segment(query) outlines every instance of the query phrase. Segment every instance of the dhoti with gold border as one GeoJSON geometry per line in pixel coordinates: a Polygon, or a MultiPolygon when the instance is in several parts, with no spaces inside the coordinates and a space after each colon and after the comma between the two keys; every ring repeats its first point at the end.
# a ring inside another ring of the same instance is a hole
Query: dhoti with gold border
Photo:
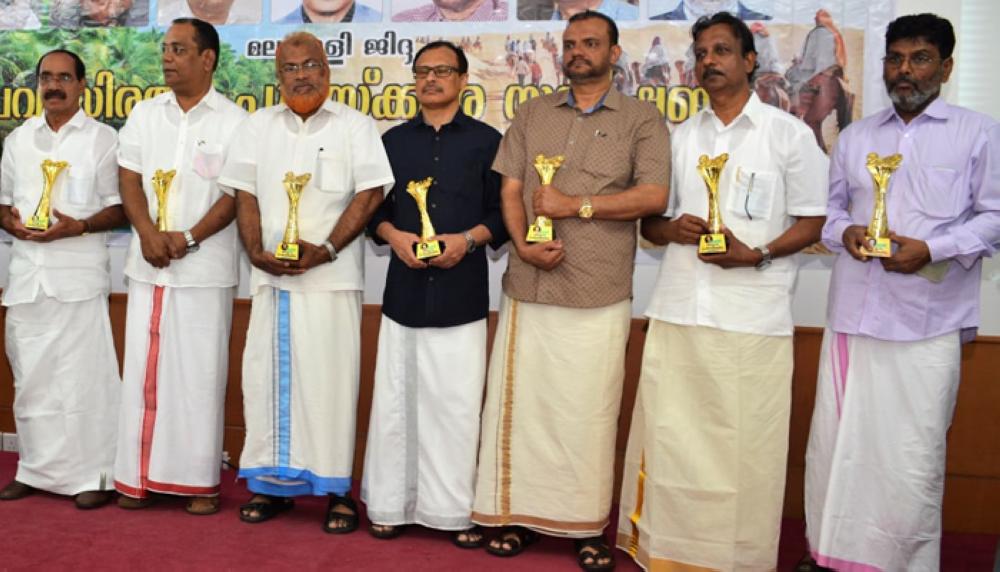
{"type": "Polygon", "coordinates": [[[630,302],[626,300],[605,307],[581,309],[515,301],[504,295],[488,373],[473,521],[486,526],[521,525],[546,534],[578,538],[599,535],[608,522],[613,484],[615,443],[624,371],[624,357],[630,322],[630,302]]]}
{"type": "Polygon", "coordinates": [[[628,552],[644,569],[652,571],[699,570],[775,570],[785,481],[793,359],[792,337],[740,333],[699,326],[682,326],[651,319],[644,350],[642,369],[627,449],[616,546],[628,552]]]}

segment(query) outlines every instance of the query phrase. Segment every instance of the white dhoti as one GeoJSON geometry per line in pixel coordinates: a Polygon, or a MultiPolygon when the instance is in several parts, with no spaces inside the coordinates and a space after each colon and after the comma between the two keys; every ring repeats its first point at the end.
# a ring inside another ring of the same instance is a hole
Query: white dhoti
{"type": "Polygon", "coordinates": [[[108,310],[108,298],[103,295],[80,302],[63,302],[41,295],[35,302],[15,305],[7,309],[5,343],[14,378],[15,397],[13,407],[20,451],[16,480],[30,486],[57,494],[72,495],[87,491],[112,489],[113,484],[116,420],[121,387],[108,310]]]}
{"type": "Polygon", "coordinates": [[[116,489],[127,496],[143,498],[150,492],[205,496],[215,495],[219,492],[225,396],[234,288],[167,287],[129,280],[122,404],[119,420],[118,448],[115,465],[116,489]]]}
{"type": "Polygon", "coordinates": [[[808,541],[817,563],[843,571],[937,571],[940,565],[941,511],[945,473],[946,437],[955,406],[960,374],[961,349],[958,331],[917,342],[892,342],[828,331],[824,335],[813,415],[806,458],[805,501],[808,541]]]}
{"type": "Polygon", "coordinates": [[[480,425],[480,415],[486,370],[487,319],[463,325],[445,328],[409,328],[383,316],[381,321],[371,417],[369,425],[361,499],[366,503],[368,517],[374,523],[388,525],[417,524],[445,530],[463,530],[470,526],[480,425]]]}
{"type": "Polygon", "coordinates": [[[629,300],[598,308],[581,309],[521,302],[504,297],[488,373],[473,521],[486,526],[520,525],[551,535],[581,538],[598,535],[607,526],[613,486],[615,444],[624,372],[624,358],[631,317],[629,300]]]}
{"type": "Polygon", "coordinates": [[[682,326],[651,319],[644,349],[642,368],[626,456],[616,545],[630,554],[642,567],[650,571],[683,570],[763,571],[776,569],[787,458],[793,360],[792,336],[771,336],[731,332],[707,327],[682,326]]]}
{"type": "Polygon", "coordinates": [[[255,493],[279,496],[342,494],[349,492],[351,484],[360,365],[361,291],[298,292],[262,287],[254,294],[243,364],[243,386],[246,438],[241,458],[239,476],[248,480],[248,488],[255,493]]]}

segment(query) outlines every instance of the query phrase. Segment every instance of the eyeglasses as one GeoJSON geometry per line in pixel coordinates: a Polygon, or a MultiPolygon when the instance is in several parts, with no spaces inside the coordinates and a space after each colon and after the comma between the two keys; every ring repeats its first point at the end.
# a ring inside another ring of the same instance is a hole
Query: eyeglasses
{"type": "Polygon", "coordinates": [[[891,68],[898,68],[902,66],[904,62],[908,61],[911,68],[925,68],[935,62],[937,59],[925,53],[918,53],[908,58],[899,54],[890,54],[884,57],[883,61],[885,65],[891,68]]]}
{"type": "Polygon", "coordinates": [[[165,43],[161,45],[161,54],[165,54],[169,52],[176,56],[183,56],[189,51],[188,47],[182,44],[178,43],[165,43]]]}
{"type": "Polygon", "coordinates": [[[46,84],[54,82],[58,83],[62,85],[67,85],[76,82],[77,80],[74,76],[68,73],[53,74],[51,73],[45,72],[40,74],[38,80],[40,84],[46,84]]]}
{"type": "Polygon", "coordinates": [[[285,64],[280,67],[281,73],[285,75],[292,75],[296,74],[300,71],[304,71],[308,74],[312,74],[316,73],[323,68],[323,63],[314,60],[310,60],[300,64],[285,64]]]}
{"type": "Polygon", "coordinates": [[[437,78],[447,78],[459,71],[458,68],[447,65],[440,65],[438,66],[415,66],[413,69],[413,74],[415,78],[422,79],[426,78],[432,71],[437,78]]]}

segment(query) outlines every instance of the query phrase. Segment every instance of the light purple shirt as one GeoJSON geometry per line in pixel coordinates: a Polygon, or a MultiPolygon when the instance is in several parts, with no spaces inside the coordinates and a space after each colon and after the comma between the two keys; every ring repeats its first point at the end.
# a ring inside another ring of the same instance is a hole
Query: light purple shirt
{"type": "MultiPolygon", "coordinates": [[[[506,0],[484,0],[475,11],[462,21],[468,22],[477,21],[502,21],[507,19],[508,11],[506,0]]],[[[445,19],[435,4],[432,3],[395,14],[391,19],[395,22],[444,22],[449,20],[445,19]]]]}
{"type": "Polygon", "coordinates": [[[828,217],[822,235],[824,243],[838,253],[831,280],[827,322],[833,331],[895,341],[917,341],[962,329],[963,342],[972,339],[979,322],[981,257],[992,255],[1000,242],[1000,124],[988,116],[945,103],[939,97],[920,115],[906,125],[891,107],[853,124],[840,135],[831,163],[828,217]],[[886,272],[878,260],[859,262],[846,253],[841,239],[849,225],[868,225],[873,208],[873,181],[866,167],[866,156],[871,151],[883,156],[900,153],[904,158],[891,178],[886,198],[889,227],[899,235],[925,240],[933,262],[947,264],[947,273],[937,284],[921,275],[886,272]]]}

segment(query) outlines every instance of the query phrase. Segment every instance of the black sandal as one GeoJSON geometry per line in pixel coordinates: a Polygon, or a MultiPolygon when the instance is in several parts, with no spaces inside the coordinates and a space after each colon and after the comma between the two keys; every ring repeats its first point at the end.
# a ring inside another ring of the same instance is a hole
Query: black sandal
{"type": "Polygon", "coordinates": [[[452,537],[452,542],[458,547],[466,549],[473,549],[482,547],[485,541],[485,534],[480,526],[475,525],[466,529],[453,532],[452,537]],[[459,539],[464,534],[465,540],[459,539]],[[473,537],[479,537],[474,540],[473,537]]]}
{"type": "Polygon", "coordinates": [[[331,493],[329,499],[326,515],[323,525],[323,530],[328,533],[333,534],[347,534],[355,531],[358,527],[359,522],[358,513],[358,508],[355,502],[349,495],[349,493],[342,496],[331,493]],[[351,510],[354,513],[344,513],[334,511],[338,507],[343,507],[351,510]],[[330,526],[331,520],[338,520],[344,523],[344,526],[330,526]]]}
{"type": "Polygon", "coordinates": [[[528,546],[539,540],[539,535],[535,532],[529,529],[519,526],[509,526],[502,529],[497,537],[493,539],[497,544],[492,541],[486,546],[486,551],[496,556],[505,557],[512,557],[518,555],[528,546]],[[503,549],[504,544],[510,545],[510,549],[503,549]]]}
{"type": "Polygon", "coordinates": [[[241,521],[254,524],[267,521],[281,513],[291,509],[294,505],[294,500],[291,498],[259,494],[251,497],[251,502],[241,505],[239,511],[239,517],[241,521]],[[257,497],[263,497],[269,500],[266,502],[253,502],[252,499],[257,497]],[[251,515],[252,512],[256,512],[256,516],[251,515]]]}
{"type": "MultiPolygon", "coordinates": [[[[399,536],[403,533],[405,526],[403,525],[384,525],[375,523],[371,523],[368,529],[369,533],[375,538],[383,540],[393,539],[399,536]],[[375,527],[381,527],[380,529],[375,527]]],[[[333,513],[338,515],[337,518],[343,513],[333,513]]]]}
{"type": "Polygon", "coordinates": [[[593,537],[575,540],[574,544],[577,554],[577,562],[582,569],[588,572],[606,572],[612,570],[616,567],[616,562],[608,544],[603,536],[593,537]],[[602,564],[597,563],[603,559],[608,559],[608,563],[602,564]],[[591,562],[587,562],[588,558],[591,562]]]}
{"type": "Polygon", "coordinates": [[[812,558],[811,554],[807,553],[796,565],[795,572],[833,572],[833,569],[821,566],[812,558]]]}

